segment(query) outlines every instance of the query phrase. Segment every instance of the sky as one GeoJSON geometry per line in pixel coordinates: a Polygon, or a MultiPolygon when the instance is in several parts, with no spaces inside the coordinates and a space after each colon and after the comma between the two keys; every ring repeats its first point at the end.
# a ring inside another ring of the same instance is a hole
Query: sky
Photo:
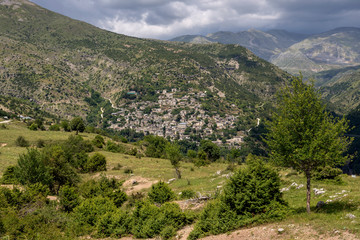
{"type": "Polygon", "coordinates": [[[166,40],[182,35],[193,34],[205,35],[219,31],[227,31],[238,32],[250,29],[266,30],[273,29],[283,29],[291,32],[306,33],[319,33],[338,27],[360,27],[360,0],[176,0],[60,0],[30,0],[43,7],[70,17],[87,22],[101,28],[126,35],[144,38],[152,38],[166,40]]]}

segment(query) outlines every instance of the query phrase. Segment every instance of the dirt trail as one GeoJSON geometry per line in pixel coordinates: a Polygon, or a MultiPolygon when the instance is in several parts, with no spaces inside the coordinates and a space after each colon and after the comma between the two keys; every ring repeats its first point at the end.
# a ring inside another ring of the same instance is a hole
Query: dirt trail
{"type": "Polygon", "coordinates": [[[340,240],[344,239],[349,240],[355,240],[360,239],[355,235],[345,231],[339,231],[335,230],[332,232],[326,232],[321,234],[316,231],[310,226],[302,226],[290,224],[289,225],[275,224],[270,224],[244,229],[238,230],[228,234],[229,233],[202,238],[202,240],[230,240],[241,239],[264,240],[269,240],[278,239],[282,240],[289,239],[296,239],[303,240],[301,239],[312,240],[340,240]],[[277,231],[281,228],[285,229],[281,234],[277,231]]]}

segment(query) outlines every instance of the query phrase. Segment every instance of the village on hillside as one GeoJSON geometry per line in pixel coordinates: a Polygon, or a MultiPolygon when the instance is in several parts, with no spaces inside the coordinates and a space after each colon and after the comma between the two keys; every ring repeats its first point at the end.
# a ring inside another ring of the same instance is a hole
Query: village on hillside
{"type": "MultiPolygon", "coordinates": [[[[210,116],[202,109],[199,99],[206,97],[206,92],[190,92],[183,96],[176,96],[177,88],[170,91],[165,90],[156,92],[160,95],[157,102],[144,101],[136,102],[121,106],[113,115],[117,117],[117,123],[113,123],[110,128],[120,130],[129,128],[137,131],[173,139],[190,139],[191,133],[200,133],[202,137],[210,136],[215,133],[218,133],[225,129],[229,129],[234,128],[237,117],[232,115],[226,114],[222,116],[218,114],[210,116]]],[[[240,133],[225,142],[220,140],[213,141],[217,144],[220,145],[225,143],[232,146],[239,146],[243,140],[244,133],[240,133]]],[[[138,93],[131,91],[127,94],[135,95],[138,93]]]]}

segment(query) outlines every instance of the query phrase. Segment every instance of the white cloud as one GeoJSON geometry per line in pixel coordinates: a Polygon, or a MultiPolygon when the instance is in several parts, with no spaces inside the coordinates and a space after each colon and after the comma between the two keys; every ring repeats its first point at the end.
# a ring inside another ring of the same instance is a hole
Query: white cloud
{"type": "Polygon", "coordinates": [[[341,26],[359,26],[360,20],[360,0],[354,0],[227,0],[120,0],[65,0],[61,1],[33,0],[43,6],[74,18],[83,20],[109,30],[128,35],[141,37],[167,39],[184,34],[204,34],[219,31],[231,31],[236,32],[252,28],[264,29],[281,28],[291,31],[316,31],[320,32],[341,26]]]}

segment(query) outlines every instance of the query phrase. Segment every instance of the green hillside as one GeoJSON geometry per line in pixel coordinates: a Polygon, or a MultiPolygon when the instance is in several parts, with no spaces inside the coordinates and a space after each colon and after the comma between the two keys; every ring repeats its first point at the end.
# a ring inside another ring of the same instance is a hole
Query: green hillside
{"type": "Polygon", "coordinates": [[[1,59],[0,78],[0,94],[30,100],[40,105],[43,110],[56,115],[69,118],[74,115],[85,116],[93,111],[90,104],[84,100],[89,97],[92,90],[101,93],[101,97],[109,99],[117,106],[127,101],[124,97],[128,91],[134,90],[139,93],[137,100],[153,101],[157,99],[156,91],[175,88],[186,90],[191,88],[195,91],[206,91],[212,93],[213,101],[221,103],[219,109],[231,109],[236,112],[244,106],[253,106],[271,99],[276,89],[288,79],[288,75],[273,65],[260,59],[241,46],[213,44],[200,45],[141,39],[129,37],[105,31],[82,22],[71,19],[47,10],[25,0],[13,0],[0,2],[0,55],[1,59]],[[218,96],[218,92],[224,93],[223,97],[218,96]]]}
{"type": "Polygon", "coordinates": [[[344,68],[325,71],[319,73],[315,75],[316,83],[320,88],[324,98],[337,108],[337,111],[344,114],[358,107],[360,102],[360,66],[356,66],[354,67],[350,67],[344,68]]]}

